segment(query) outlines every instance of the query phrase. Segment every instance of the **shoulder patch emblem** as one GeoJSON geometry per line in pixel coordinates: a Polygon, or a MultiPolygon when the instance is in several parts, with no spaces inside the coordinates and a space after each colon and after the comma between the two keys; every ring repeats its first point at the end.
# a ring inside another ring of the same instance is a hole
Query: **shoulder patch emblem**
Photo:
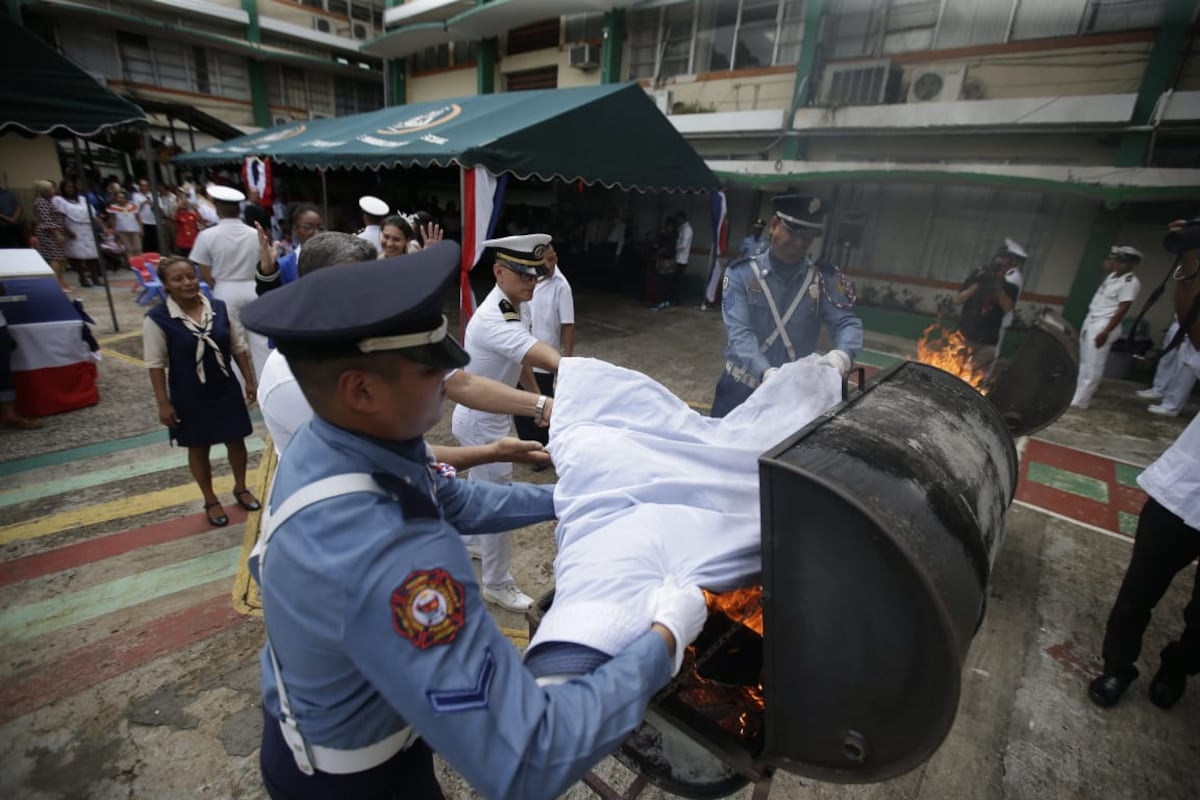
{"type": "Polygon", "coordinates": [[[452,643],[465,621],[465,595],[462,586],[444,569],[412,571],[392,593],[390,602],[395,631],[421,649],[452,643]]]}
{"type": "Polygon", "coordinates": [[[723,292],[727,292],[730,284],[730,280],[728,275],[725,275],[722,279],[722,288],[723,292]]]}
{"type": "Polygon", "coordinates": [[[506,298],[499,301],[499,306],[503,316],[506,321],[520,321],[520,314],[506,298]]]}

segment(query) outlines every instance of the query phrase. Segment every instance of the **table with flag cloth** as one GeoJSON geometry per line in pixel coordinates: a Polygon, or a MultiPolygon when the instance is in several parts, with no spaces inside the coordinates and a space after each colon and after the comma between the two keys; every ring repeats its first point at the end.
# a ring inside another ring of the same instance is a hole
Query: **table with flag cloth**
{"type": "Polygon", "coordinates": [[[79,312],[60,287],[53,271],[34,249],[0,250],[0,281],[4,284],[7,299],[0,307],[17,348],[10,354],[18,413],[28,416],[45,416],[90,406],[100,401],[96,385],[97,369],[86,337],[88,333],[79,312]]]}

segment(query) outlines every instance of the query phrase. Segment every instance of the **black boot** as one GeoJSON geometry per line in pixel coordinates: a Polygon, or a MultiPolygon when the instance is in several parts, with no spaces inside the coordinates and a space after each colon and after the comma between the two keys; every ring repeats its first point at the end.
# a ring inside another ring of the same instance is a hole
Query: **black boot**
{"type": "Polygon", "coordinates": [[[1176,704],[1185,692],[1187,676],[1183,672],[1169,669],[1164,665],[1159,668],[1151,682],[1149,688],[1149,698],[1154,705],[1167,711],[1176,704]]]}
{"type": "Polygon", "coordinates": [[[1136,669],[1131,672],[1107,670],[1093,680],[1089,686],[1088,696],[1096,705],[1107,708],[1116,704],[1129,686],[1137,676],[1136,669]]]}

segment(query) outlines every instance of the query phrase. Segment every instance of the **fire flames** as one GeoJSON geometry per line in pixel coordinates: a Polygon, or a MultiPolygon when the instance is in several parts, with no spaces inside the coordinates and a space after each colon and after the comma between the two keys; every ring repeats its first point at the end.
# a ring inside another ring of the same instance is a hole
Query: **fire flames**
{"type": "Polygon", "coordinates": [[[942,328],[938,321],[926,328],[917,344],[917,361],[940,369],[957,377],[976,389],[980,389],[987,372],[974,363],[972,350],[960,332],[942,328]]]}
{"type": "Polygon", "coordinates": [[[763,630],[762,591],[760,585],[719,594],[704,591],[705,598],[710,611],[719,611],[731,619],[752,630],[762,637],[763,630]]]}

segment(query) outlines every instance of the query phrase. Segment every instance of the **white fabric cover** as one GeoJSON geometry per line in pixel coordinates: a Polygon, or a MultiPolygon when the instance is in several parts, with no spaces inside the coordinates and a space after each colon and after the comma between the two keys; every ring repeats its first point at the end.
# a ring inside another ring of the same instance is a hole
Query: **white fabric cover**
{"type": "Polygon", "coordinates": [[[592,359],[568,358],[561,361],[549,445],[559,477],[555,492],[558,554],[555,563],[556,597],[529,647],[551,641],[578,643],[615,655],[651,625],[654,592],[666,576],[713,590],[726,590],[747,584],[761,572],[758,473],[758,457],[840,400],[841,382],[837,370],[819,365],[815,355],[785,365],[745,403],[720,420],[699,415],[664,387],[643,374],[592,359]]]}

